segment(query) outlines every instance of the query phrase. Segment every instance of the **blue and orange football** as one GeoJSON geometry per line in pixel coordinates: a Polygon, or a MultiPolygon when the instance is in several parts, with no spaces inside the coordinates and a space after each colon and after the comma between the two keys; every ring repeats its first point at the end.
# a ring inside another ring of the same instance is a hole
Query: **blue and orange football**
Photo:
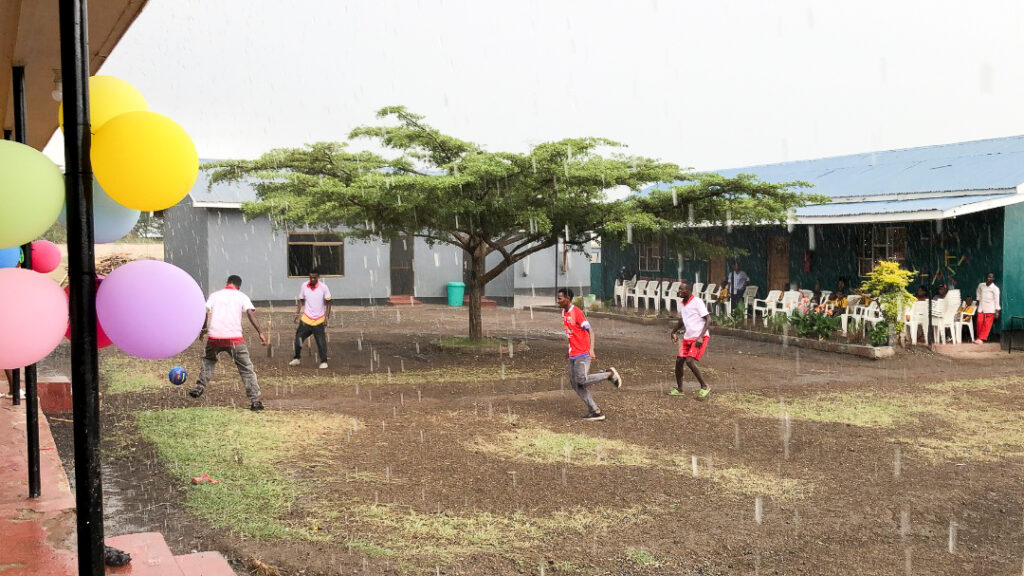
{"type": "Polygon", "coordinates": [[[179,366],[170,370],[168,377],[169,381],[173,384],[179,386],[183,384],[187,381],[188,375],[186,369],[183,367],[179,366]]]}

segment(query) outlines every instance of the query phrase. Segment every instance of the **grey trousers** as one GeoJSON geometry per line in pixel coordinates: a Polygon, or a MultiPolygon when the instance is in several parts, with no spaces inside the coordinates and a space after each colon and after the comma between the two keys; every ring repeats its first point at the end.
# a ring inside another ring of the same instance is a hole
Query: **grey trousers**
{"type": "Polygon", "coordinates": [[[207,341],[200,374],[195,387],[202,392],[210,381],[220,353],[227,352],[233,359],[244,384],[249,401],[260,400],[261,392],[257,380],[257,376],[246,345],[240,344],[229,346],[213,346],[207,341]]]}
{"type": "Polygon", "coordinates": [[[593,374],[588,374],[591,361],[589,356],[576,358],[570,358],[568,363],[569,367],[569,374],[570,382],[573,388],[590,411],[595,412],[599,411],[600,409],[590,394],[589,387],[594,384],[608,379],[605,371],[593,374]]]}

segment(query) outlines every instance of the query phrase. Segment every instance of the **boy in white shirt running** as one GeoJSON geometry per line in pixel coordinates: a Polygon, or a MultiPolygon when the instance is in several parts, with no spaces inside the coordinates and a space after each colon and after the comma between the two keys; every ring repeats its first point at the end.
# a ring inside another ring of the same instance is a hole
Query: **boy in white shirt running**
{"type": "Polygon", "coordinates": [[[320,281],[319,269],[314,268],[309,274],[309,281],[302,286],[298,299],[295,320],[298,325],[295,337],[293,359],[289,362],[289,366],[299,366],[303,340],[313,335],[317,345],[320,362],[319,369],[328,369],[326,329],[331,312],[331,293],[325,282],[320,281]]]}
{"type": "Polygon", "coordinates": [[[710,389],[697,366],[697,362],[701,359],[706,351],[709,340],[708,330],[709,326],[709,313],[703,300],[692,294],[691,284],[683,279],[679,289],[679,295],[681,299],[679,306],[680,317],[677,326],[671,331],[670,335],[673,342],[679,341],[678,332],[686,328],[680,343],[675,365],[676,387],[670,390],[669,395],[676,396],[682,395],[684,367],[689,366],[701,386],[697,394],[697,399],[702,401],[708,398],[710,389]]]}

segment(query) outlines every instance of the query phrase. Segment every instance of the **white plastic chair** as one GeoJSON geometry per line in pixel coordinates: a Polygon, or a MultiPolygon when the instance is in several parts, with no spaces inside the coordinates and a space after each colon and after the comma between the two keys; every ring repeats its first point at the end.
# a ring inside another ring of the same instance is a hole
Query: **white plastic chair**
{"type": "Polygon", "coordinates": [[[804,297],[800,291],[789,290],[783,294],[774,310],[772,310],[772,314],[781,313],[791,317],[798,308],[801,300],[804,297]]]}
{"type": "Polygon", "coordinates": [[[709,283],[705,291],[701,296],[705,303],[709,308],[716,302],[717,302],[718,296],[717,284],[713,283],[709,283]]]}
{"type": "Polygon", "coordinates": [[[819,304],[825,304],[829,299],[832,293],[832,291],[826,290],[822,290],[821,293],[820,299],[818,303],[819,304]]]}
{"type": "Polygon", "coordinates": [[[629,307],[630,298],[632,299],[636,309],[639,310],[639,302],[641,297],[645,296],[646,292],[647,280],[640,280],[631,288],[626,291],[626,307],[629,307]]]}
{"type": "Polygon", "coordinates": [[[844,335],[847,331],[849,320],[852,316],[856,320],[857,316],[856,315],[860,308],[859,304],[862,298],[860,295],[850,295],[846,297],[847,303],[846,311],[840,316],[841,322],[841,329],[844,335]]]}
{"type": "Polygon", "coordinates": [[[672,312],[672,306],[675,305],[678,310],[677,302],[678,298],[677,294],[681,283],[677,281],[670,284],[667,289],[662,291],[662,302],[664,309],[668,312],[672,312]]]}
{"type": "Polygon", "coordinates": [[[963,302],[958,310],[954,324],[955,328],[955,332],[962,343],[962,331],[963,327],[968,327],[970,338],[970,342],[973,342],[975,338],[973,324],[974,312],[966,313],[961,311],[963,307],[963,302]]]}
{"type": "Polygon", "coordinates": [[[661,293],[661,283],[657,281],[651,281],[647,283],[647,287],[643,297],[645,309],[649,309],[653,306],[656,313],[660,310],[661,293]]]}
{"type": "Polygon", "coordinates": [[[613,303],[621,307],[625,297],[625,287],[622,280],[616,279],[614,284],[613,293],[613,303]]]}
{"type": "Polygon", "coordinates": [[[917,344],[918,334],[919,330],[927,336],[928,324],[928,301],[919,301],[913,303],[905,314],[905,318],[904,322],[905,330],[909,333],[912,344],[917,344]]]}
{"type": "Polygon", "coordinates": [[[812,299],[813,299],[813,292],[812,290],[804,289],[799,290],[803,298],[812,299]]]}
{"type": "Polygon", "coordinates": [[[692,284],[691,293],[699,298],[703,298],[703,293],[704,283],[700,282],[696,282],[692,284]]]}
{"type": "Polygon", "coordinates": [[[747,285],[744,290],[743,296],[744,318],[746,318],[748,309],[752,309],[757,298],[758,288],[757,286],[747,285]]]}
{"type": "Polygon", "coordinates": [[[949,331],[951,340],[955,344],[959,344],[960,340],[956,328],[957,311],[960,301],[960,290],[949,290],[942,300],[942,310],[940,315],[936,316],[933,308],[933,317],[932,324],[935,335],[934,340],[941,343],[945,342],[946,331],[949,331]]]}
{"type": "Polygon", "coordinates": [[[768,316],[772,314],[778,303],[782,293],[780,290],[771,290],[765,299],[754,299],[753,310],[753,316],[756,320],[757,312],[761,311],[763,321],[766,327],[768,316]]]}
{"type": "Polygon", "coordinates": [[[862,308],[859,319],[866,324],[869,324],[873,327],[884,320],[880,304],[878,300],[874,300],[867,306],[862,308]]]}

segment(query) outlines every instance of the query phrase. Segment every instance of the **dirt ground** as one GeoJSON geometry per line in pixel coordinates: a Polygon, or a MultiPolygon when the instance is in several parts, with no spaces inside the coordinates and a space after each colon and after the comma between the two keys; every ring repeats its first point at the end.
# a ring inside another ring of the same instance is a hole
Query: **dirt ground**
{"type": "MultiPolygon", "coordinates": [[[[609,417],[605,422],[581,422],[583,406],[564,378],[565,344],[558,317],[552,311],[488,309],[484,322],[488,335],[514,344],[475,350],[439,346],[439,338],[466,333],[465,311],[437,306],[410,308],[337,308],[330,332],[330,369],[320,371],[307,356],[299,368],[288,367],[293,329],[288,311],[274,311],[270,349],[251,344],[268,412],[311,410],[345,414],[366,424],[362,430],[292,457],[287,470],[297,481],[315,476],[320,489],[297,504],[296,517],[327,509],[352,510],[338,503],[359,503],[443,518],[563,518],[565,514],[589,514],[581,525],[566,521],[538,537],[509,529],[507,539],[527,538],[522,545],[471,547],[448,535],[446,554],[372,553],[376,548],[352,547],[353,540],[385,546],[403,531],[414,548],[418,542],[405,525],[374,531],[346,511],[329,539],[254,540],[214,528],[184,505],[188,489],[168,473],[134,423],[138,411],[197,406],[244,406],[246,401],[233,366],[222,360],[207,393],[197,402],[169,384],[142,392],[106,395],[102,404],[107,533],[162,530],[175,552],[220,549],[243,573],[246,559],[257,558],[287,574],[1015,574],[1021,574],[1024,538],[1024,449],[1013,441],[1002,451],[929,450],[928,438],[974,438],[962,429],[951,429],[940,411],[889,428],[799,417],[799,405],[829,394],[871,398],[879,394],[925,402],[938,395],[936,384],[967,379],[1014,379],[1024,366],[1024,353],[984,361],[955,360],[924,351],[900,352],[895,359],[879,361],[714,336],[703,363],[713,390],[709,402],[665,395],[672,380],[674,348],[668,338],[668,325],[646,326],[619,320],[595,319],[597,367],[616,365],[626,381],[622,390],[597,384],[594,396],[609,417]],[[570,455],[557,462],[535,459],[514,439],[541,431],[607,441],[592,460],[570,455]],[[781,408],[768,416],[740,408],[757,397],[781,408]],[[457,382],[409,378],[419,373],[450,374],[457,382]]],[[[1023,387],[1015,385],[963,389],[963,396],[1001,413],[1024,414],[1023,387]]],[[[179,363],[198,376],[200,343],[179,357],[129,368],[162,374],[179,363]]],[[[50,419],[63,456],[71,455],[70,422],[50,419]]],[[[437,546],[439,535],[422,535],[422,547],[437,546]]],[[[103,361],[123,355],[106,349],[103,361]]]]}

